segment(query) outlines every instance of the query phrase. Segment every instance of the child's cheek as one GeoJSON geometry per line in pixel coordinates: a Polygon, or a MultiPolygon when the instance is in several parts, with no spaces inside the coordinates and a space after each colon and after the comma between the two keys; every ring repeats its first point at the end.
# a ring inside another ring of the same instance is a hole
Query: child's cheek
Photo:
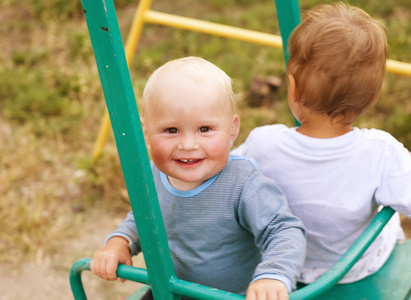
{"type": "Polygon", "coordinates": [[[209,143],[210,148],[211,152],[214,156],[221,157],[221,159],[224,159],[227,154],[228,156],[228,154],[230,150],[230,143],[224,140],[216,140],[218,141],[213,141],[209,143]]]}
{"type": "Polygon", "coordinates": [[[209,149],[210,149],[212,153],[214,153],[218,152],[222,145],[217,141],[213,140],[208,143],[209,149]]]}

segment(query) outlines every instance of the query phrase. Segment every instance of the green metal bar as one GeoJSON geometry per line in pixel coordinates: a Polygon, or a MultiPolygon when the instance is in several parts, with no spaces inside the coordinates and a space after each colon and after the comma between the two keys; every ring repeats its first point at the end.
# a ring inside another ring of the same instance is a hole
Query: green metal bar
{"type": "MultiPolygon", "coordinates": [[[[300,22],[301,20],[300,16],[300,12],[298,0],[275,0],[279,25],[280,30],[283,43],[282,45],[285,61],[285,65],[287,70],[288,58],[289,60],[288,40],[291,33],[294,29],[300,22]]],[[[301,126],[300,122],[296,119],[294,119],[296,126],[301,126]]]]}
{"type": "Polygon", "coordinates": [[[287,47],[288,40],[290,35],[293,30],[300,22],[300,12],[298,0],[275,0],[279,25],[283,43],[283,50],[286,66],[287,64],[289,55],[287,47]]]}
{"type": "Polygon", "coordinates": [[[124,279],[141,283],[148,285],[149,284],[148,277],[148,273],[146,269],[138,268],[120,264],[117,271],[117,276],[124,279]]]}
{"type": "MultiPolygon", "coordinates": [[[[70,283],[73,293],[74,299],[79,300],[85,300],[87,299],[82,282],[81,277],[82,271],[90,271],[90,266],[91,258],[81,258],[73,264],[70,270],[70,283]]],[[[148,273],[146,269],[143,269],[120,264],[117,270],[117,277],[125,279],[132,281],[139,282],[145,284],[149,284],[148,279],[148,273]]]]}
{"type": "Polygon", "coordinates": [[[391,207],[384,207],[377,215],[361,235],[341,258],[337,262],[336,264],[315,282],[295,292],[291,295],[290,299],[295,300],[305,300],[314,299],[321,294],[332,288],[352,267],[358,260],[371,244],[391,218],[395,212],[391,207]]]}
{"type": "Polygon", "coordinates": [[[75,262],[71,267],[69,275],[70,283],[74,299],[79,300],[87,300],[87,299],[81,279],[81,275],[82,271],[86,270],[90,270],[90,258],[82,258],[75,262]]]}
{"type": "Polygon", "coordinates": [[[246,298],[243,296],[224,291],[185,281],[177,279],[170,281],[170,284],[172,291],[180,295],[191,298],[201,300],[243,300],[246,298]]]}
{"type": "Polygon", "coordinates": [[[142,247],[154,296],[157,299],[172,300],[180,298],[171,292],[168,283],[175,275],[160,209],[154,184],[134,94],[113,2],[112,0],[82,0],[88,28],[104,93],[123,172],[142,247]]]}

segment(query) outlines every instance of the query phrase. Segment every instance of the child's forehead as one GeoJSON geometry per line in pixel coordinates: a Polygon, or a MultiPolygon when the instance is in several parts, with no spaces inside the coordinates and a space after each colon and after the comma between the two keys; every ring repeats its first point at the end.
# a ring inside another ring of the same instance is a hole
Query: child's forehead
{"type": "Polygon", "coordinates": [[[149,80],[143,94],[145,110],[149,107],[153,107],[159,105],[170,105],[175,103],[176,99],[186,99],[186,102],[178,102],[185,103],[203,101],[207,103],[217,99],[219,104],[227,105],[233,113],[235,110],[234,99],[230,80],[223,72],[223,76],[214,70],[194,68],[175,68],[173,69],[167,68],[157,70],[149,80]]]}
{"type": "Polygon", "coordinates": [[[188,80],[182,80],[179,78],[170,78],[170,80],[160,82],[154,89],[150,96],[145,103],[146,112],[150,114],[160,114],[160,111],[167,115],[173,114],[178,115],[189,114],[193,116],[202,117],[207,114],[212,115],[218,112],[220,117],[231,117],[234,113],[230,99],[224,91],[212,84],[188,80]]]}
{"type": "Polygon", "coordinates": [[[194,77],[176,73],[177,74],[169,74],[166,76],[159,77],[153,87],[153,94],[158,96],[161,95],[163,99],[161,100],[166,100],[177,95],[183,96],[190,95],[195,96],[195,95],[221,99],[221,101],[226,101],[230,104],[230,100],[226,92],[223,84],[214,78],[210,77],[194,77]]]}
{"type": "Polygon", "coordinates": [[[174,86],[178,87],[183,86],[187,84],[200,86],[213,85],[217,87],[223,84],[221,82],[217,77],[210,74],[202,73],[198,74],[194,73],[189,74],[177,71],[165,73],[161,73],[157,76],[156,80],[158,84],[170,83],[174,86]]]}

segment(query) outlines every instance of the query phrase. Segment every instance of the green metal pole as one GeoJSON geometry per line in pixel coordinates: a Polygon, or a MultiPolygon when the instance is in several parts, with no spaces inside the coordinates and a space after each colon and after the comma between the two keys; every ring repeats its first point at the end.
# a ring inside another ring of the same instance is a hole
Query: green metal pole
{"type": "Polygon", "coordinates": [[[86,270],[90,270],[90,258],[81,258],[83,259],[79,259],[76,263],[74,263],[70,270],[69,279],[70,277],[70,283],[74,299],[79,300],[87,300],[87,299],[81,279],[81,275],[82,271],[86,270]]]}
{"type": "MultiPolygon", "coordinates": [[[[289,57],[288,44],[288,40],[291,33],[294,29],[300,22],[301,20],[300,16],[300,12],[298,0],[275,0],[276,7],[277,11],[277,15],[283,44],[283,50],[285,61],[285,66],[287,70],[288,61],[289,57]]],[[[301,125],[297,119],[294,120],[297,126],[301,125]]]]}
{"type": "Polygon", "coordinates": [[[171,282],[173,291],[179,294],[193,299],[202,300],[244,300],[245,298],[244,296],[231,293],[213,288],[208,287],[190,282],[185,281],[177,279],[171,282]]]}
{"type": "Polygon", "coordinates": [[[285,60],[287,66],[289,54],[287,47],[288,40],[290,35],[293,30],[300,22],[300,12],[298,0],[275,0],[276,7],[279,24],[281,35],[283,42],[283,49],[285,60]]]}
{"type": "Polygon", "coordinates": [[[133,89],[127,64],[116,15],[113,0],[83,0],[82,3],[101,81],[124,176],[142,247],[148,271],[148,277],[156,299],[172,300],[181,298],[171,293],[169,282],[175,275],[161,213],[153,180],[149,161],[141,126],[133,89]]]}

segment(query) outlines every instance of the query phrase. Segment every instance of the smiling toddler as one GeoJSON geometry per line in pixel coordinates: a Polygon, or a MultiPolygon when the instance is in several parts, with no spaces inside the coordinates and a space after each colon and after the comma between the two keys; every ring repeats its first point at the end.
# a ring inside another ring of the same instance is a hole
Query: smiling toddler
{"type": "MultiPolygon", "coordinates": [[[[247,299],[288,299],[288,295],[294,288],[304,261],[306,244],[304,226],[289,210],[285,197],[274,181],[263,176],[254,160],[243,156],[230,155],[230,149],[239,132],[239,117],[235,112],[235,104],[230,78],[220,69],[202,58],[188,57],[168,62],[153,73],[143,92],[144,110],[142,125],[147,147],[152,157],[152,170],[176,274],[181,279],[239,294],[247,294],[247,299]]],[[[107,280],[115,280],[118,263],[132,265],[131,255],[136,255],[141,249],[133,215],[130,211],[127,217],[107,239],[106,244],[94,254],[90,267],[93,273],[107,280]]]]}

